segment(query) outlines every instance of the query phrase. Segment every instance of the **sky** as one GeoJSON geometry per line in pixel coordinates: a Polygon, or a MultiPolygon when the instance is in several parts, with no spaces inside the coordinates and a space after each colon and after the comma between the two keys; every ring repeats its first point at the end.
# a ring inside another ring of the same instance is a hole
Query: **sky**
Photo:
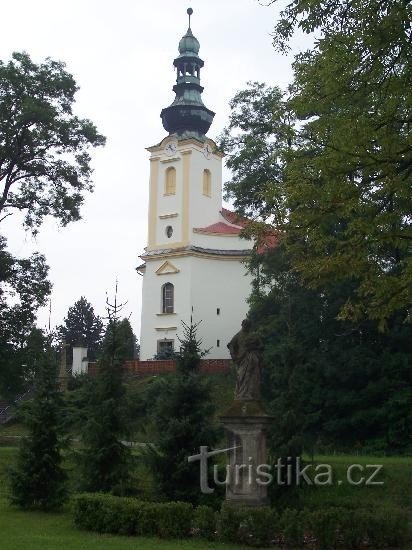
{"type": "MultiPolygon", "coordinates": [[[[144,149],[160,142],[167,135],[161,124],[160,110],[173,102],[175,75],[172,63],[178,52],[178,42],[188,29],[186,8],[193,7],[191,27],[200,44],[200,57],[206,62],[201,74],[204,104],[216,114],[208,136],[215,140],[228,121],[230,99],[250,81],[259,81],[285,88],[291,80],[293,55],[307,48],[308,40],[300,35],[293,40],[291,54],[283,56],[273,49],[271,34],[280,9],[286,2],[282,0],[271,6],[265,0],[160,0],[149,2],[134,0],[21,0],[17,2],[4,2],[2,6],[2,31],[0,41],[0,59],[7,62],[13,51],[26,51],[36,63],[48,57],[64,62],[80,88],[76,95],[75,114],[92,120],[107,139],[106,146],[92,151],[94,193],[87,194],[81,211],[82,219],[62,229],[54,219],[47,219],[36,238],[22,229],[22,219],[18,213],[2,222],[0,230],[8,239],[9,251],[24,258],[36,250],[44,254],[50,267],[49,277],[53,284],[50,317],[48,307],[39,311],[38,325],[42,328],[59,325],[74,302],[84,295],[91,302],[97,314],[104,316],[106,293],[112,297],[117,278],[119,300],[127,303],[122,313],[129,318],[138,337],[140,332],[141,294],[141,278],[135,271],[146,243],[149,170],[149,153],[144,149]]],[[[231,176],[224,168],[224,182],[231,176]]]]}

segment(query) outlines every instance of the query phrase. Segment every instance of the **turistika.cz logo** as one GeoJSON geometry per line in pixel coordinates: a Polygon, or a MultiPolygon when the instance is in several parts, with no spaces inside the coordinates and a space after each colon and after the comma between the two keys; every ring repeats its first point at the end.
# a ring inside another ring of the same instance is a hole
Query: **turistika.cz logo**
{"type": "MultiPolygon", "coordinates": [[[[346,469],[344,479],[336,479],[336,475],[331,465],[326,463],[312,464],[306,464],[300,457],[294,458],[290,457],[286,459],[278,458],[275,464],[252,464],[252,458],[248,457],[247,463],[237,463],[233,465],[226,464],[224,479],[221,479],[221,474],[217,465],[213,465],[213,483],[218,486],[226,485],[237,486],[244,486],[245,484],[266,486],[275,483],[280,486],[298,486],[304,484],[318,486],[330,486],[334,484],[340,485],[346,483],[352,486],[366,485],[367,486],[381,485],[385,483],[378,477],[383,468],[383,464],[351,464],[346,469]]],[[[209,458],[224,453],[234,452],[240,447],[233,447],[208,451],[208,446],[200,446],[199,453],[188,457],[188,463],[200,461],[200,488],[202,493],[207,494],[214,492],[214,488],[209,486],[209,458]]]]}

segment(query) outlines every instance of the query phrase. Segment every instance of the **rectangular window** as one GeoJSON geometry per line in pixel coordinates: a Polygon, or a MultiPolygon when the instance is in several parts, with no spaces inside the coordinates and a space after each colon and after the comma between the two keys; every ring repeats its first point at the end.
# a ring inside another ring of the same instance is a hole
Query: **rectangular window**
{"type": "Polygon", "coordinates": [[[220,308],[217,308],[216,312],[218,316],[219,314],[220,316],[220,308]]]}
{"type": "Polygon", "coordinates": [[[218,338],[217,343],[217,347],[220,347],[220,341],[218,338]]]}
{"type": "Polygon", "coordinates": [[[158,340],[157,343],[157,350],[158,354],[165,354],[173,352],[174,348],[174,340],[168,340],[164,339],[162,340],[158,340]]]}

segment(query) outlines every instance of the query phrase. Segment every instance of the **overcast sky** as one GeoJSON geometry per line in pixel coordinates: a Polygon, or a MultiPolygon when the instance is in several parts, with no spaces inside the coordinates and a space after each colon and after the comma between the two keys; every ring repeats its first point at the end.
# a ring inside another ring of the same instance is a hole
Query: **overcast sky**
{"type": "MultiPolygon", "coordinates": [[[[75,107],[76,114],[91,119],[107,138],[106,146],[92,152],[95,192],[87,195],[82,211],[82,220],[61,229],[54,220],[47,220],[36,239],[21,229],[21,220],[17,214],[1,224],[1,231],[8,239],[10,250],[17,255],[26,256],[36,249],[46,255],[53,285],[51,327],[61,323],[69,307],[83,295],[92,303],[97,313],[104,316],[105,293],[112,295],[116,278],[119,282],[119,299],[128,302],[125,310],[138,337],[140,332],[141,280],[135,270],[146,242],[149,164],[146,148],[159,142],[166,134],[161,124],[160,111],[172,102],[175,74],[172,62],[177,55],[178,42],[187,29],[187,7],[193,7],[192,30],[200,42],[200,57],[206,62],[201,74],[204,104],[217,113],[208,136],[215,139],[228,121],[229,99],[251,79],[285,88],[292,77],[291,63],[294,56],[282,56],[273,49],[270,36],[283,0],[274,6],[266,6],[256,0],[160,0],[149,2],[134,0],[21,0],[1,3],[2,29],[0,41],[0,59],[7,61],[13,51],[27,51],[37,63],[47,57],[64,61],[80,88],[75,107]]],[[[292,52],[296,53],[306,47],[308,41],[301,38],[294,39],[292,52]]],[[[48,311],[42,309],[38,317],[39,327],[48,325],[48,311]]]]}

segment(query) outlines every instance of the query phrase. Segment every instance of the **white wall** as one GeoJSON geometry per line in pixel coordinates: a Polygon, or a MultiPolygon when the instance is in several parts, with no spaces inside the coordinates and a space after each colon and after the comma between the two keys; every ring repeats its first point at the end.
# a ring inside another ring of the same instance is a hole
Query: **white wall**
{"type": "Polygon", "coordinates": [[[74,376],[88,372],[88,363],[87,356],[88,348],[82,347],[73,347],[73,356],[72,371],[72,375],[74,376]]]}
{"type": "Polygon", "coordinates": [[[246,300],[249,296],[251,291],[251,276],[247,274],[246,266],[239,261],[205,259],[194,257],[192,261],[192,289],[193,321],[201,321],[199,328],[199,335],[203,342],[202,347],[206,349],[212,348],[206,358],[230,358],[229,352],[226,346],[236,332],[240,330],[242,321],[247,314],[249,308],[246,300]],[[217,340],[220,340],[220,347],[217,347],[217,340]],[[217,315],[217,308],[221,310],[217,315]]]}
{"type": "Polygon", "coordinates": [[[175,350],[179,349],[178,336],[182,337],[182,320],[188,325],[192,314],[194,322],[202,321],[197,334],[202,341],[203,350],[211,348],[208,358],[228,358],[229,354],[226,345],[234,334],[239,330],[242,319],[246,316],[248,309],[246,300],[250,293],[251,276],[247,275],[245,265],[237,260],[228,260],[204,258],[194,256],[170,257],[169,261],[180,270],[178,274],[158,275],[154,272],[161,266],[165,259],[152,260],[148,261],[144,277],[141,343],[141,360],[153,358],[157,351],[157,339],[175,339],[175,350]],[[161,287],[167,281],[175,286],[175,314],[161,314],[161,287]],[[158,330],[158,328],[175,327],[177,329],[158,330]],[[220,315],[217,315],[217,308],[220,308],[220,315]],[[220,340],[220,347],[217,347],[217,340],[220,340]]]}

